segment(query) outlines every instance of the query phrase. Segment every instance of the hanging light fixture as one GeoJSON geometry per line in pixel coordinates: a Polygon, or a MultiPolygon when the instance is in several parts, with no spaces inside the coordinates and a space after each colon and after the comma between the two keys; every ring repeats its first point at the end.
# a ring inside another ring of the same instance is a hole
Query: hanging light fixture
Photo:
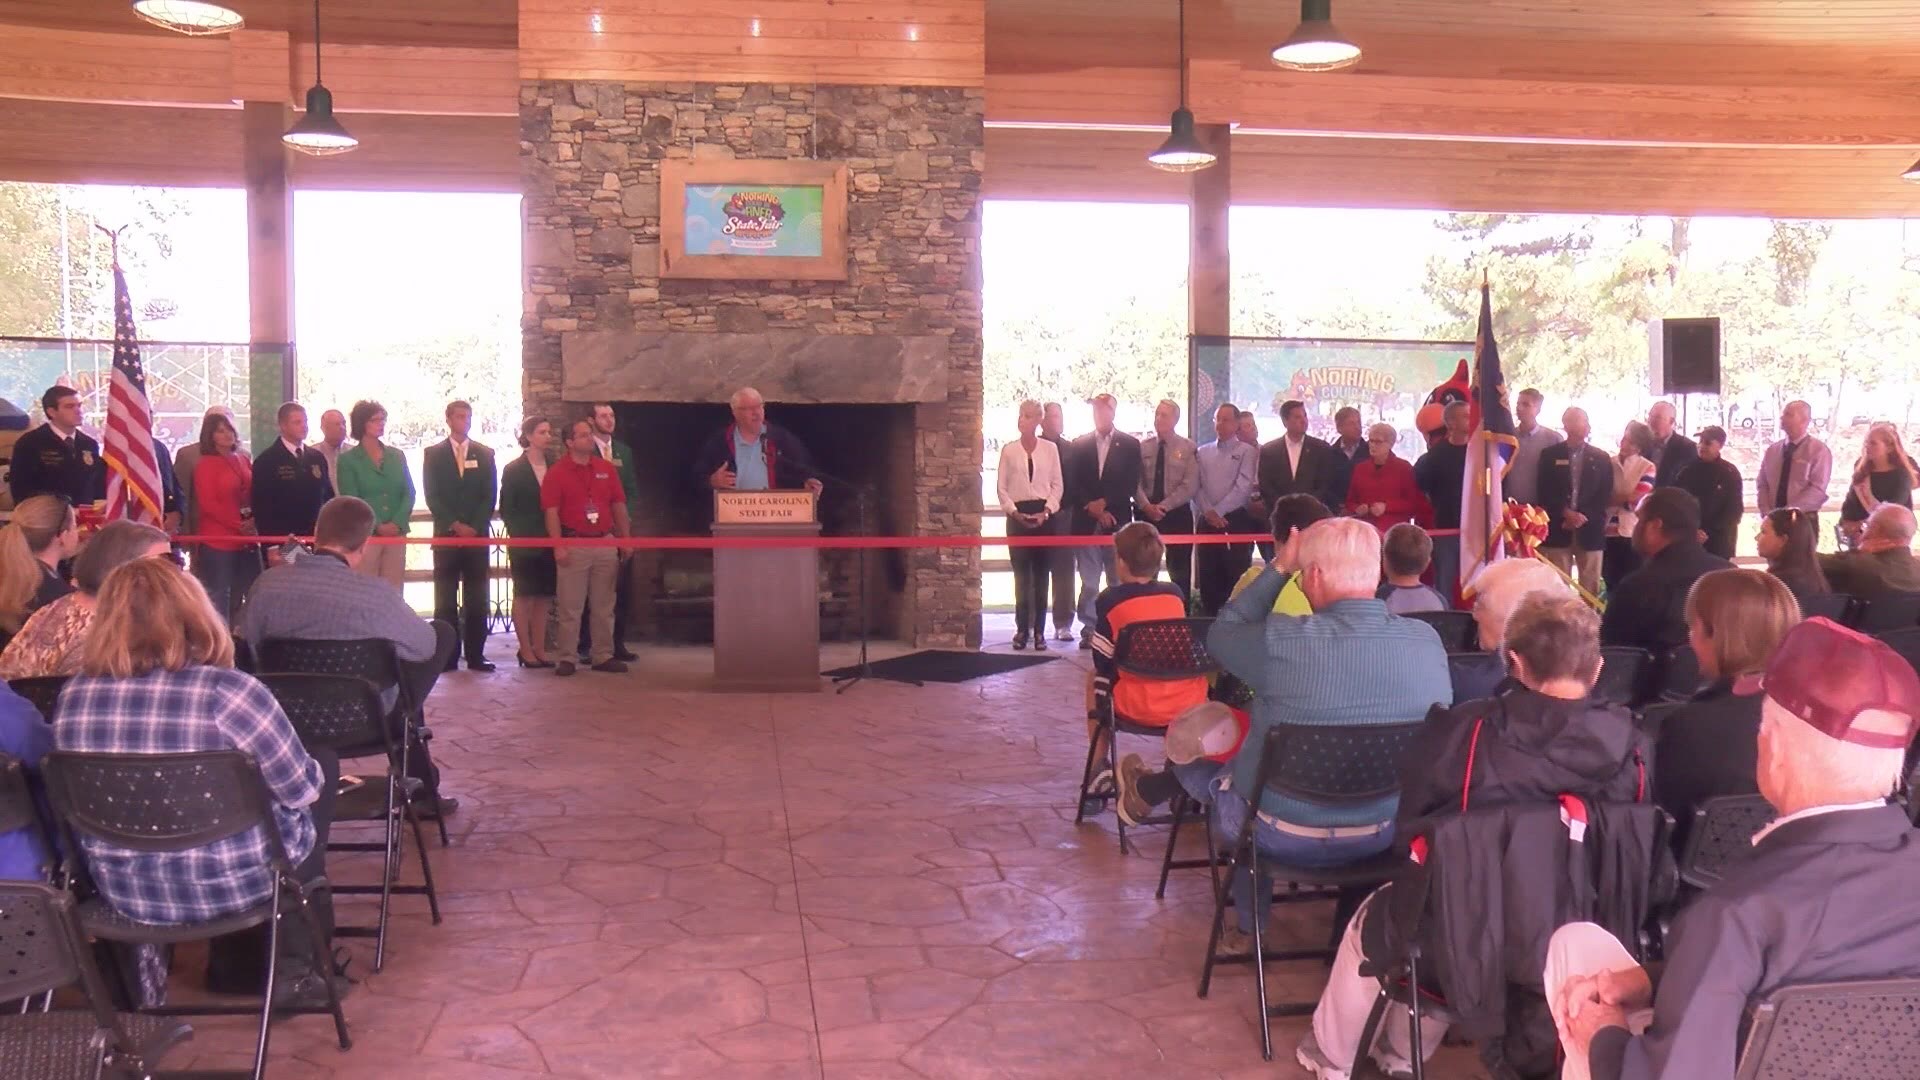
{"type": "Polygon", "coordinates": [[[1196,133],[1194,116],[1187,107],[1187,75],[1184,39],[1184,0],[1179,0],[1179,38],[1180,104],[1171,117],[1169,138],[1147,158],[1153,167],[1169,172],[1186,173],[1208,168],[1216,163],[1218,157],[1201,142],[1196,133]]]}
{"type": "Polygon", "coordinates": [[[134,14],[144,21],[175,32],[192,36],[206,36],[224,34],[243,28],[245,20],[238,12],[218,4],[192,0],[133,0],[131,7],[134,14]]]}
{"type": "Polygon", "coordinates": [[[1331,21],[1332,0],[1301,0],[1301,22],[1287,40],[1271,49],[1271,58],[1276,65],[1292,70],[1307,72],[1317,72],[1341,69],[1357,62],[1361,55],[1360,47],[1343,36],[1331,21]]]}
{"type": "Polygon", "coordinates": [[[1920,160],[1918,160],[1901,174],[1902,179],[1911,182],[1920,182],[1920,160]]]}
{"type": "Polygon", "coordinates": [[[334,117],[332,95],[321,83],[321,42],[318,0],[314,0],[315,83],[306,93],[306,110],[299,120],[283,135],[283,143],[291,148],[313,156],[329,156],[348,152],[357,148],[358,142],[334,117]]]}

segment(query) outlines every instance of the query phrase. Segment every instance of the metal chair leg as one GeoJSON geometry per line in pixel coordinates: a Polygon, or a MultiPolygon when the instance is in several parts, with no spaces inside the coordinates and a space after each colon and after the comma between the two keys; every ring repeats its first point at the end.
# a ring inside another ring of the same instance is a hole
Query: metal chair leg
{"type": "Polygon", "coordinates": [[[1424,1080],[1424,1051],[1422,1027],[1422,1011],[1420,1003],[1419,961],[1420,949],[1418,943],[1413,943],[1408,950],[1410,1021],[1412,1042],[1411,1053],[1414,1080],[1424,1080]]]}
{"type": "Polygon", "coordinates": [[[1196,996],[1203,999],[1207,997],[1210,989],[1211,978],[1217,959],[1220,942],[1223,933],[1225,913],[1229,892],[1225,890],[1220,890],[1215,893],[1214,909],[1202,972],[1196,996]]]}
{"type": "Polygon", "coordinates": [[[1259,852],[1257,843],[1250,845],[1249,869],[1256,899],[1251,913],[1253,929],[1251,937],[1252,961],[1255,971],[1256,993],[1261,1034],[1262,1055],[1264,1060],[1271,1061],[1273,1057],[1271,1023],[1266,976],[1266,955],[1264,947],[1264,919],[1257,900],[1261,888],[1259,852]]]}
{"type": "Polygon", "coordinates": [[[1357,1073],[1370,1054],[1377,1037],[1391,999],[1384,980],[1362,1030],[1359,1042],[1353,1057],[1353,1072],[1357,1073]]]}
{"type": "MultiPolygon", "coordinates": [[[[274,995],[279,959],[279,940],[282,929],[282,886],[280,875],[276,873],[271,891],[272,917],[268,922],[267,964],[252,1080],[260,1080],[264,1077],[269,1047],[274,995]]],[[[324,971],[330,975],[330,967],[324,971]]]]}
{"type": "Polygon", "coordinates": [[[1087,791],[1093,780],[1093,769],[1099,743],[1099,734],[1103,729],[1097,722],[1093,732],[1089,737],[1086,760],[1081,780],[1075,795],[1076,812],[1075,821],[1076,825],[1084,822],[1087,802],[1087,791]]]}
{"type": "Polygon", "coordinates": [[[1176,845],[1186,814],[1189,799],[1182,793],[1173,799],[1172,818],[1169,828],[1166,849],[1155,895],[1157,899],[1164,899],[1166,886],[1173,864],[1176,845]]]}

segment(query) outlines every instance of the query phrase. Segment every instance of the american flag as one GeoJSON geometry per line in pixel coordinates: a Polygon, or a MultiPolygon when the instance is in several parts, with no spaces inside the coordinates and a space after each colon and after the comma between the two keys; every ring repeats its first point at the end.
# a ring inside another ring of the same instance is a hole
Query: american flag
{"type": "Polygon", "coordinates": [[[110,393],[104,436],[102,456],[108,470],[106,516],[109,521],[122,517],[157,525],[163,520],[161,486],[152,433],[152,416],[127,283],[119,265],[114,266],[115,298],[115,332],[110,393]]]}
{"type": "Polygon", "coordinates": [[[1518,445],[1499,352],[1494,336],[1489,286],[1484,280],[1469,401],[1474,432],[1469,444],[1462,491],[1460,584],[1468,587],[1483,567],[1504,557],[1504,544],[1492,543],[1503,522],[1505,502],[1502,482],[1518,445]]]}

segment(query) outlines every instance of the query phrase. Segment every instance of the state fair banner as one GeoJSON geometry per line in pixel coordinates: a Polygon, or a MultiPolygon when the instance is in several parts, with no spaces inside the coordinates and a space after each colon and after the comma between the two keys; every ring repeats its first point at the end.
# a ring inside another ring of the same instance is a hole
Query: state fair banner
{"type": "Polygon", "coordinates": [[[1331,441],[1334,437],[1333,415],[1344,406],[1359,408],[1365,425],[1383,421],[1394,426],[1398,434],[1396,454],[1413,462],[1427,449],[1416,427],[1416,417],[1436,385],[1447,382],[1462,362],[1474,354],[1474,342],[1224,337],[1195,337],[1192,348],[1193,405],[1188,428],[1198,442],[1212,441],[1213,412],[1222,403],[1232,403],[1257,414],[1264,440],[1279,435],[1278,407],[1287,400],[1300,400],[1307,406],[1311,433],[1331,441]]]}
{"type": "Polygon", "coordinates": [[[823,186],[718,184],[686,187],[685,250],[687,255],[738,255],[768,257],[819,258],[824,250],[823,186]]]}

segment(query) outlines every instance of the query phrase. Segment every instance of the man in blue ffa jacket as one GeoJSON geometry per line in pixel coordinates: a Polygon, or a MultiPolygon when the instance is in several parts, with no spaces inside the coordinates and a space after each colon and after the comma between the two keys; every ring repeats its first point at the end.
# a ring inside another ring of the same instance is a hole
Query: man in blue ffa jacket
{"type": "Polygon", "coordinates": [[[40,493],[64,496],[73,506],[86,506],[105,496],[105,470],[96,440],[79,430],[84,417],[79,392],[62,384],[46,389],[41,400],[47,423],[21,436],[12,447],[9,487],[15,505],[40,493]]]}
{"type": "MultiPolygon", "coordinates": [[[[304,444],[309,430],[306,410],[297,402],[286,402],[277,411],[279,438],[258,454],[253,463],[252,502],[256,527],[262,536],[312,536],[321,506],[335,496],[326,459],[320,451],[304,444]]],[[[263,546],[268,566],[275,565],[281,560],[279,542],[263,546]]]]}

